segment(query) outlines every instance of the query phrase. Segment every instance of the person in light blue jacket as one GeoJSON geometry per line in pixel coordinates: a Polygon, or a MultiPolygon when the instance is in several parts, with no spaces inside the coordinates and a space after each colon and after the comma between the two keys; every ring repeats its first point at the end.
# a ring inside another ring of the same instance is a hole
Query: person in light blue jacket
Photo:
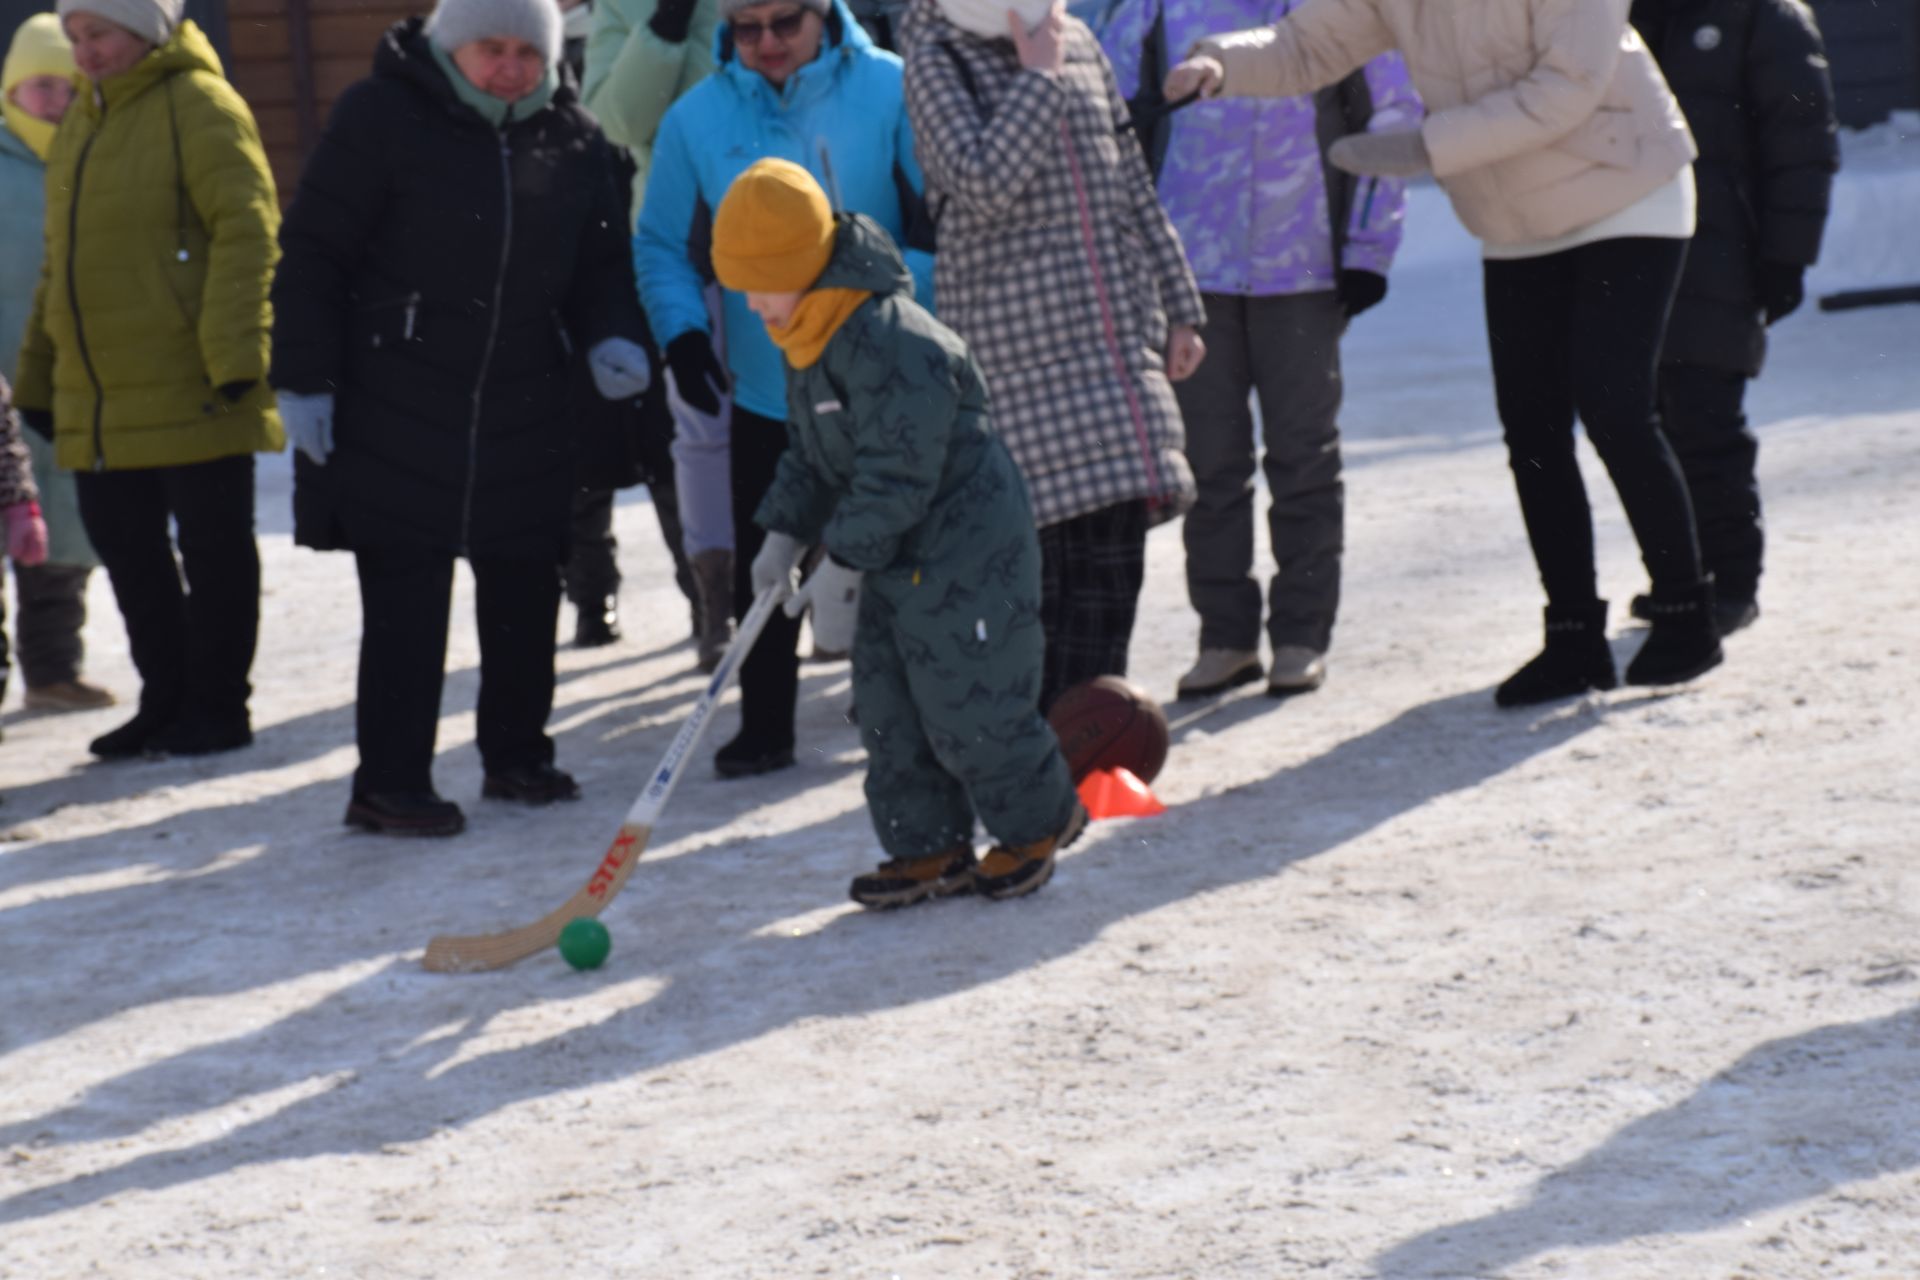
{"type": "MultiPolygon", "coordinates": [[[[932,305],[931,227],[920,196],[923,184],[905,111],[901,60],[875,46],[842,0],[721,0],[714,73],[675,102],[658,129],[635,244],[636,269],[653,333],[663,349],[674,396],[701,415],[717,416],[729,387],[733,398],[729,430],[711,448],[676,448],[676,480],[689,522],[716,505],[715,492],[730,497],[734,532],[734,604],[737,617],[751,604],[750,564],[765,535],[752,520],[786,447],[787,384],[784,358],[740,293],[723,291],[716,334],[705,297],[713,277],[708,251],[712,216],[735,178],[757,160],[772,157],[796,162],[814,174],[839,210],[866,214],[902,247],[919,302],[932,305]]],[[[776,614],[741,669],[742,727],[714,758],[722,776],[748,776],[792,765],[798,623],[776,614]]]]}

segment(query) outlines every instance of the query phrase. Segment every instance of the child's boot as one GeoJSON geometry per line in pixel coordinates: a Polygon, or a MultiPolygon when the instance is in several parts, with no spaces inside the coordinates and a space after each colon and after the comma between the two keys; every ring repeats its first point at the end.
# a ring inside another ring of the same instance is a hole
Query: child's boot
{"type": "Polygon", "coordinates": [[[1716,620],[1713,583],[1710,579],[1684,588],[1655,588],[1648,602],[1650,629],[1646,640],[1626,669],[1626,682],[1635,686],[1668,685],[1688,681],[1720,664],[1724,656],[1716,620]]]}
{"type": "Polygon", "coordinates": [[[1606,633],[1607,602],[1599,599],[1589,604],[1568,609],[1549,605],[1544,609],[1545,639],[1543,651],[1506,680],[1496,689],[1495,700],[1500,707],[1519,707],[1576,696],[1592,690],[1610,690],[1616,686],[1617,677],[1606,633]]]}
{"type": "Polygon", "coordinates": [[[968,844],[918,858],[888,860],[873,871],[854,877],[850,887],[851,900],[871,909],[889,909],[907,906],[932,898],[969,893],[973,888],[976,863],[972,848],[968,844]]]}
{"type": "Polygon", "coordinates": [[[1053,872],[1058,851],[1072,844],[1084,830],[1089,815],[1076,799],[1065,826],[1055,835],[1021,846],[995,845],[981,862],[975,877],[975,888],[989,899],[1002,900],[1023,896],[1038,890],[1049,880],[1053,872]]]}

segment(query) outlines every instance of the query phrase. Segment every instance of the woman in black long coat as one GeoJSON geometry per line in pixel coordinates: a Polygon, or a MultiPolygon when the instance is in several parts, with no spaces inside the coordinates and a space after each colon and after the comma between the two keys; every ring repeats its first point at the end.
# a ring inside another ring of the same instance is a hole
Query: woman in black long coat
{"type": "Polygon", "coordinates": [[[486,796],[538,805],[579,795],[575,780],[555,767],[546,726],[554,691],[553,652],[575,460],[565,381],[571,352],[584,349],[599,392],[610,399],[638,396],[649,382],[640,314],[610,146],[560,76],[561,22],[553,0],[443,0],[428,19],[408,19],[386,33],[370,76],[343,94],[305,171],[282,233],[283,257],[274,286],[273,381],[296,448],[296,541],[355,553],[364,612],[356,722],[360,759],[346,822],[391,834],[452,835],[465,825],[459,808],[435,794],[431,777],[455,559],[465,557],[474,572],[481,658],[477,729],[486,796]]]}

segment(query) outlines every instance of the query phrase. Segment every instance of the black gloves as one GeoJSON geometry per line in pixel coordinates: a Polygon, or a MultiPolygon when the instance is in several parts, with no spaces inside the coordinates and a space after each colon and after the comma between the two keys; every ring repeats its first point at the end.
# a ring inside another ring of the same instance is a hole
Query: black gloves
{"type": "Polygon", "coordinates": [[[677,393],[688,405],[704,414],[715,415],[720,411],[720,398],[728,387],[727,375],[715,355],[709,336],[700,330],[690,330],[669,342],[664,353],[677,393]]]}
{"type": "Polygon", "coordinates": [[[1336,273],[1336,297],[1347,318],[1351,320],[1381,302],[1387,294],[1388,282],[1384,276],[1370,270],[1341,268],[1336,273]]]}
{"type": "Polygon", "coordinates": [[[49,410],[19,408],[17,412],[22,424],[49,443],[53,441],[55,432],[53,413],[49,410]]]}
{"type": "Polygon", "coordinates": [[[687,39],[692,16],[698,0],[658,0],[655,11],[648,24],[651,30],[662,40],[669,43],[681,43],[687,39]]]}
{"type": "Polygon", "coordinates": [[[1765,317],[1765,323],[1770,326],[1798,309],[1804,299],[1804,266],[1766,261],[1760,261],[1756,268],[1756,287],[1765,317]]]}

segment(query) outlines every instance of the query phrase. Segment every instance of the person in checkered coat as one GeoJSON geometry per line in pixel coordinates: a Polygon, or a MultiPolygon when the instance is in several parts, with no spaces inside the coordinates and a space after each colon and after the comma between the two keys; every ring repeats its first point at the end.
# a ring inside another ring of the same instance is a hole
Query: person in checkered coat
{"type": "Polygon", "coordinates": [[[1185,378],[1205,355],[1197,330],[1205,321],[1202,298],[1176,232],[1157,198],[1115,78],[1094,34],[1056,5],[1035,26],[1006,17],[999,6],[969,0],[913,0],[900,29],[906,58],[906,104],[926,177],[929,209],[938,221],[935,278],[941,319],[965,339],[986,374],[995,423],[1027,480],[1040,530],[1046,646],[1041,708],[1069,687],[1102,674],[1124,675],[1151,525],[1183,513],[1195,498],[1193,477],[1183,453],[1184,431],[1170,380],[1185,378]],[[986,34],[997,9],[1006,24],[997,35],[986,34]]]}

